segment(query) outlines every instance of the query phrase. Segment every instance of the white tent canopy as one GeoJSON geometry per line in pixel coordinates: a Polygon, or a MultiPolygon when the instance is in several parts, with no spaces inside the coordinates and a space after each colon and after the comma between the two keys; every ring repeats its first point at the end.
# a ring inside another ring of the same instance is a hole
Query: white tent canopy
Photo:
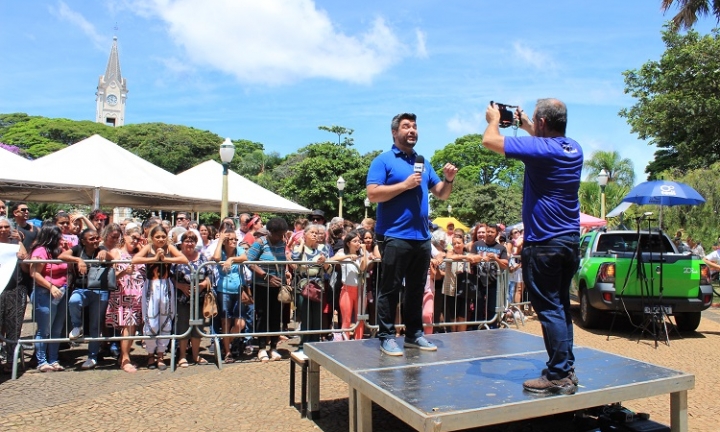
{"type": "MultiPolygon", "coordinates": [[[[235,212],[264,212],[287,213],[309,213],[310,210],[278,195],[262,187],[229,169],[228,176],[228,202],[231,208],[235,207],[235,212]]],[[[184,186],[181,193],[197,198],[211,200],[222,200],[222,175],[223,169],[221,164],[213,160],[209,160],[181,173],[176,176],[184,186]]]]}
{"type": "Polygon", "coordinates": [[[162,169],[98,135],[94,135],[75,144],[31,162],[20,170],[9,171],[0,175],[0,195],[11,199],[42,202],[56,202],[114,207],[169,208],[187,209],[206,208],[218,209],[220,203],[176,194],[178,179],[173,174],[162,169]]]}

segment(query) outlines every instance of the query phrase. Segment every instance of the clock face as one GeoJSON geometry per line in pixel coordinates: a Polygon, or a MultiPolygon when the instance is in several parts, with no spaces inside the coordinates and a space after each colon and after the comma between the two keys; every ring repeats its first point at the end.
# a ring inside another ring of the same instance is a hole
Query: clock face
{"type": "Polygon", "coordinates": [[[116,95],[111,95],[108,95],[106,99],[108,104],[113,105],[113,106],[116,105],[118,100],[116,95]]]}

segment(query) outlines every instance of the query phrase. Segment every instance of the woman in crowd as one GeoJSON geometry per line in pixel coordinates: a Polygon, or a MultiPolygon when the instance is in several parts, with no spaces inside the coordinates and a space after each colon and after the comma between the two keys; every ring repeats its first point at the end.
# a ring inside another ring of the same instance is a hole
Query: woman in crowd
{"type": "Polygon", "coordinates": [[[246,244],[251,245],[255,242],[255,238],[254,233],[263,227],[262,221],[260,216],[256,214],[251,217],[248,222],[246,226],[247,231],[246,232],[244,239],[240,239],[246,244]]]}
{"type": "MultiPolygon", "coordinates": [[[[241,261],[262,261],[268,264],[253,266],[253,284],[254,290],[253,294],[256,317],[254,327],[256,332],[279,332],[281,328],[282,306],[277,299],[279,288],[291,277],[284,264],[273,264],[274,261],[286,261],[284,235],[288,228],[288,224],[284,219],[275,217],[267,222],[266,229],[270,232],[267,236],[259,238],[247,251],[241,258],[241,261]]],[[[270,360],[277,360],[282,357],[277,351],[278,336],[269,336],[265,339],[268,349],[261,344],[257,358],[264,362],[270,360]]]]}
{"type": "MultiPolygon", "coordinates": [[[[116,329],[121,329],[121,336],[134,336],[136,329],[142,324],[142,291],[146,279],[145,264],[118,263],[115,267],[118,290],[110,293],[106,318],[106,324],[116,329]]],[[[141,232],[138,226],[126,229],[122,246],[116,252],[118,260],[130,261],[140,249],[141,232]]],[[[120,344],[120,355],[119,360],[121,369],[126,372],[133,373],[137,370],[135,365],[131,363],[130,354],[133,340],[122,340],[120,344]]]]}
{"type": "MultiPolygon", "coordinates": [[[[190,230],[181,236],[181,252],[188,260],[188,264],[177,264],[173,266],[172,272],[174,276],[177,300],[177,308],[175,334],[183,334],[189,331],[191,284],[193,276],[198,273],[198,288],[201,293],[200,300],[204,297],[203,293],[211,288],[213,267],[204,265],[209,260],[197,250],[198,235],[196,230],[190,230]]],[[[193,364],[206,365],[208,361],[199,356],[201,334],[197,328],[193,327],[190,337],[193,364]]],[[[186,356],[188,343],[188,338],[180,339],[179,348],[180,359],[177,363],[179,367],[184,368],[189,366],[186,356]]]]}
{"type": "MultiPolygon", "coordinates": [[[[433,290],[433,322],[437,324],[445,321],[446,316],[445,311],[448,306],[446,297],[443,294],[443,289],[446,266],[445,259],[447,251],[446,244],[446,233],[439,229],[432,233],[431,242],[431,259],[429,273],[429,277],[433,290]]],[[[446,332],[448,327],[439,327],[437,332],[446,332]]]]}
{"type": "MultiPolygon", "coordinates": [[[[118,259],[106,249],[99,246],[100,238],[94,228],[84,230],[80,235],[80,243],[68,251],[64,251],[59,258],[76,264],[76,276],[73,283],[74,287],[68,302],[68,308],[72,329],[68,337],[72,340],[80,338],[83,334],[83,309],[87,308],[89,315],[89,333],[92,338],[99,338],[101,330],[104,326],[105,318],[109,296],[109,290],[88,288],[88,279],[89,267],[86,260],[105,260],[118,259]]],[[[93,369],[97,364],[97,359],[101,343],[97,340],[88,343],[88,359],[81,365],[81,369],[93,369]]],[[[98,263],[91,266],[98,266],[98,263]]]]}
{"type": "Polygon", "coordinates": [[[71,229],[71,225],[70,216],[64,211],[60,211],[53,217],[53,223],[58,226],[61,230],[63,239],[62,244],[63,250],[68,250],[77,245],[79,241],[78,236],[73,233],[71,229]]]}
{"type": "Polygon", "coordinates": [[[121,244],[123,237],[123,231],[119,224],[115,223],[111,223],[104,227],[101,233],[101,241],[100,245],[109,251],[117,249],[121,246],[121,244]]]}
{"type": "Polygon", "coordinates": [[[511,251],[508,255],[514,258],[511,262],[510,273],[510,289],[513,291],[511,299],[513,303],[519,303],[524,301],[524,296],[522,270],[522,265],[520,256],[523,248],[523,238],[521,229],[515,228],[511,230],[510,242],[512,246],[511,251]]]}
{"type": "Polygon", "coordinates": [[[214,252],[216,244],[212,241],[216,239],[217,233],[215,226],[202,224],[199,228],[200,237],[202,241],[202,247],[200,251],[209,260],[214,252]],[[211,248],[211,243],[213,243],[211,248]]]}
{"type": "Polygon", "coordinates": [[[365,273],[366,277],[366,282],[365,286],[366,292],[366,302],[365,307],[367,312],[369,325],[375,325],[376,321],[376,312],[375,308],[376,288],[380,269],[379,262],[381,256],[379,248],[373,231],[361,227],[358,231],[363,242],[363,246],[368,255],[368,266],[365,273]]]}
{"type": "MultiPolygon", "coordinates": [[[[0,295],[0,334],[5,338],[6,358],[7,360],[3,367],[4,372],[9,373],[13,370],[11,362],[16,345],[16,341],[20,338],[25,311],[27,303],[27,293],[24,285],[17,283],[20,277],[20,264],[17,262],[7,264],[13,267],[9,281],[0,295]]],[[[9,220],[4,216],[0,216],[0,243],[20,245],[17,254],[18,260],[25,260],[28,256],[23,244],[18,239],[13,237],[9,220]]]]}
{"type": "MultiPolygon", "coordinates": [[[[245,327],[245,323],[242,317],[242,304],[240,294],[244,283],[243,268],[241,258],[246,250],[238,245],[238,237],[233,227],[226,227],[221,233],[212,259],[218,263],[216,271],[218,275],[218,280],[216,288],[218,295],[218,313],[221,320],[223,334],[239,334],[245,327]]],[[[233,363],[234,359],[230,347],[232,337],[223,337],[222,342],[225,355],[224,363],[233,363]]]]}
{"type": "Polygon", "coordinates": [[[465,244],[465,248],[468,252],[472,252],[472,246],[476,241],[480,240],[484,241],[485,239],[487,223],[478,222],[471,231],[471,237],[470,242],[465,244]]]}
{"type": "MultiPolygon", "coordinates": [[[[170,273],[170,264],[188,264],[188,259],[173,245],[168,243],[168,233],[162,225],[155,225],[149,232],[149,244],[143,247],[132,259],[132,264],[146,264],[146,280],[143,292],[143,307],[144,336],[161,336],[171,334],[175,300],[172,285],[169,279],[170,273]]],[[[145,344],[148,355],[148,368],[164,370],[168,367],[163,359],[169,339],[148,339],[145,344]]]]}
{"type": "MultiPolygon", "coordinates": [[[[312,224],[305,228],[305,235],[293,250],[292,255],[292,261],[314,262],[316,265],[297,265],[295,272],[297,278],[299,278],[298,289],[302,289],[305,283],[313,282],[324,291],[320,302],[312,301],[300,295],[297,296],[298,321],[301,325],[302,330],[320,330],[322,326],[322,307],[326,297],[324,278],[324,273],[330,270],[331,266],[323,264],[329,257],[329,251],[324,243],[319,242],[318,235],[318,225],[312,224]]],[[[305,342],[320,341],[320,334],[301,335],[301,341],[298,347],[299,351],[305,342]]]]}
{"type": "MultiPolygon", "coordinates": [[[[30,264],[30,273],[35,285],[32,296],[34,306],[37,329],[35,339],[58,339],[63,337],[62,333],[67,305],[67,275],[68,263],[41,263],[30,264]]],[[[38,260],[54,260],[59,259],[61,252],[62,231],[56,226],[43,226],[40,231],[31,248],[31,259],[38,260]]],[[[65,370],[58,362],[59,343],[36,343],[35,348],[35,354],[38,364],[37,369],[42,372],[65,370]]]]}
{"type": "MultiPolygon", "coordinates": [[[[446,304],[445,316],[446,320],[458,323],[465,321],[467,316],[468,308],[468,303],[474,300],[477,290],[473,290],[474,285],[472,280],[470,263],[466,261],[467,252],[465,248],[463,236],[459,235],[455,235],[452,240],[452,250],[447,254],[447,258],[454,260],[446,268],[443,286],[443,295],[445,296],[446,304]]],[[[465,331],[468,326],[460,324],[451,327],[452,331],[465,331]]]]}
{"type": "MultiPolygon", "coordinates": [[[[358,231],[352,230],[343,238],[344,246],[342,251],[338,252],[332,259],[338,261],[347,261],[350,263],[341,265],[342,288],[340,292],[340,306],[342,318],[342,328],[350,328],[352,321],[358,316],[358,287],[360,284],[359,275],[367,269],[368,263],[368,253],[362,243],[358,231]]],[[[364,323],[360,321],[354,331],[354,339],[362,339],[364,332],[364,323]]],[[[348,331],[346,335],[349,340],[351,335],[348,331]]]]}

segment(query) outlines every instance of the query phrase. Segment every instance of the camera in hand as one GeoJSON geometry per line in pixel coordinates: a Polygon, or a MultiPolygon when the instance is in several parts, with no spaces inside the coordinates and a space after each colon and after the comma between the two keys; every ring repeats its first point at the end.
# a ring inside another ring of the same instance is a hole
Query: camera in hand
{"type": "Polygon", "coordinates": [[[506,128],[515,125],[518,127],[522,125],[521,120],[515,121],[513,111],[510,110],[518,108],[518,106],[503,104],[498,102],[490,101],[490,105],[496,104],[500,113],[500,117],[499,128],[506,128]]]}

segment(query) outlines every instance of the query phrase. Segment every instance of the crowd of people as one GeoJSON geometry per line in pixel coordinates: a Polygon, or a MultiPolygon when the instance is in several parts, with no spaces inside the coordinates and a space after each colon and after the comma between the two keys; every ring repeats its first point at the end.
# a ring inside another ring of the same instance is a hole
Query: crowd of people
{"type": "MultiPolygon", "coordinates": [[[[114,223],[100,209],[86,215],[61,211],[38,227],[29,223],[28,204],[19,201],[9,208],[12,219],[0,215],[0,243],[13,243],[19,246],[17,270],[0,297],[0,329],[9,361],[19,339],[28,301],[33,309],[36,328],[34,338],[40,340],[63,339],[79,342],[88,334],[88,356],[79,369],[93,369],[101,359],[102,351],[113,355],[124,372],[135,373],[139,366],[131,357],[133,340],[102,342],[102,336],[157,336],[142,341],[147,355],[143,367],[166,370],[169,339],[161,336],[189,334],[179,341],[177,367],[210,363],[200,353],[202,336],[198,328],[189,324],[192,279],[197,273],[201,301],[208,290],[216,294],[218,316],[209,323],[211,334],[228,335],[265,331],[278,334],[256,340],[258,360],[271,361],[282,358],[277,349],[278,342],[293,330],[308,330],[298,339],[298,350],[308,341],[359,339],[373,334],[361,322],[350,332],[359,312],[366,310],[375,325],[375,300],[382,255],[375,234],[375,220],[368,218],[357,225],[336,216],[327,222],[322,210],[314,210],[309,216],[296,219],[292,230],[283,218],[272,218],[264,224],[260,215],[245,214],[223,220],[218,227],[196,223],[184,212],[175,213],[175,225],[154,216],[142,222],[130,218],[114,223]],[[87,284],[93,267],[112,267],[116,289],[94,288],[87,284]],[[294,301],[290,308],[277,301],[277,289],[285,283],[297,287],[294,301]],[[320,302],[299,295],[306,283],[321,287],[322,298],[320,302]],[[37,264],[25,265],[20,260],[39,260],[37,264]],[[246,261],[270,263],[258,265],[242,263],[246,261]],[[330,266],[326,261],[344,263],[330,266]]],[[[476,299],[458,295],[457,286],[472,285],[494,252],[505,268],[508,256],[516,256],[521,246],[520,231],[513,231],[514,241],[507,242],[497,226],[478,223],[469,233],[451,229],[446,231],[428,222],[433,234],[433,261],[439,264],[427,276],[423,323],[429,325],[450,321],[473,320],[467,311],[475,308],[476,299]],[[487,247],[497,247],[497,251],[487,254],[487,247]],[[469,235],[474,241],[464,241],[469,235]]],[[[35,342],[33,349],[39,372],[64,371],[59,356],[60,342],[35,342]]],[[[250,338],[220,337],[223,362],[232,363],[239,354],[235,344],[250,348],[250,338]]],[[[437,327],[437,331],[463,330],[462,324],[451,328],[437,327]]],[[[12,367],[7,360],[3,368],[7,371],[12,367]]],[[[485,289],[483,296],[495,291],[485,289]]]]}

